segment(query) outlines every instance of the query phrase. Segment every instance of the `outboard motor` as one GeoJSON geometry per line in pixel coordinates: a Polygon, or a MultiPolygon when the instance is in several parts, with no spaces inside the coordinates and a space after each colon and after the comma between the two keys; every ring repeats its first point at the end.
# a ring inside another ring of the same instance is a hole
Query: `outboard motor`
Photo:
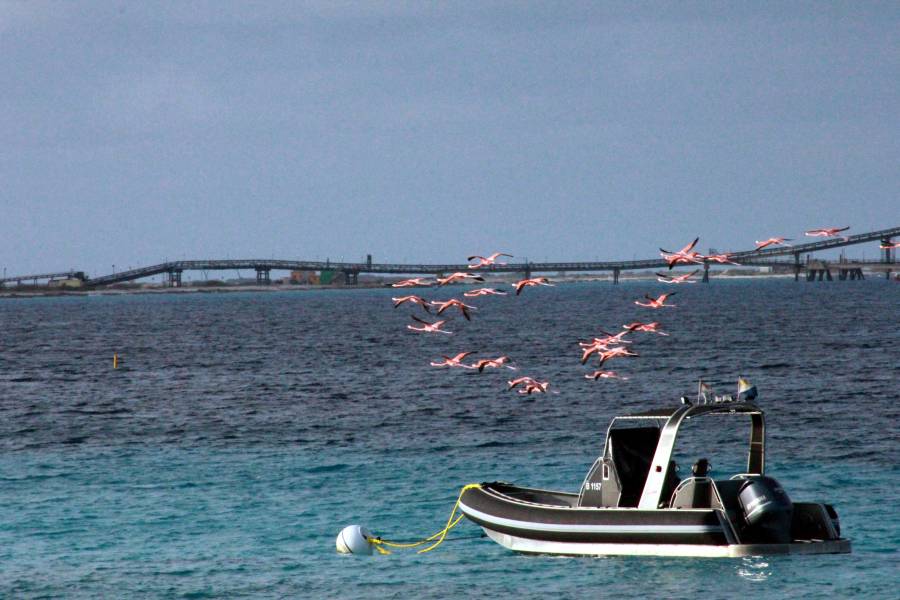
{"type": "Polygon", "coordinates": [[[750,543],[790,543],[793,508],[792,502],[778,482],[771,477],[759,476],[747,480],[738,490],[738,497],[747,526],[744,535],[750,543]]]}

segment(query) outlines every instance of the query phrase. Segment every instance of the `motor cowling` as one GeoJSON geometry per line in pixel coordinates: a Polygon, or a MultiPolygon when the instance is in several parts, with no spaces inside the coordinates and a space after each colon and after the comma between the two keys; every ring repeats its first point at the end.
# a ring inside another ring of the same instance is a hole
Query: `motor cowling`
{"type": "Polygon", "coordinates": [[[750,478],[739,488],[738,497],[746,524],[746,528],[742,537],[751,543],[791,543],[791,528],[793,513],[793,503],[781,486],[775,479],[763,476],[750,478]]]}

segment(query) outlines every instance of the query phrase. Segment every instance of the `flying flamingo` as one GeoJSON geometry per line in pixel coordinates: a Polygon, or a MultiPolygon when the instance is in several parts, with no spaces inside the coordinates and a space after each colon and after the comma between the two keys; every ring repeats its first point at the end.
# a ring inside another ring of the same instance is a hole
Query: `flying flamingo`
{"type": "Polygon", "coordinates": [[[492,288],[479,288],[473,290],[467,291],[462,294],[466,297],[476,297],[486,295],[507,295],[507,293],[502,291],[497,290],[492,288]]]}
{"type": "Polygon", "coordinates": [[[428,333],[437,333],[452,334],[452,332],[441,329],[446,320],[442,320],[432,323],[430,323],[411,314],[412,319],[422,324],[422,327],[415,327],[411,325],[407,325],[407,328],[413,331],[428,333]]]}
{"type": "Polygon", "coordinates": [[[529,395],[533,393],[546,393],[549,385],[549,381],[547,382],[536,382],[526,383],[522,390],[521,388],[518,393],[524,395],[529,395]]]}
{"type": "Polygon", "coordinates": [[[671,304],[665,304],[666,299],[671,296],[676,294],[678,292],[672,292],[670,293],[664,293],[655,299],[646,294],[645,293],[645,298],[649,301],[645,303],[639,301],[635,301],[635,304],[641,306],[655,309],[665,307],[674,307],[677,305],[671,304]]]}
{"type": "Polygon", "coordinates": [[[755,241],[756,246],[755,250],[757,251],[771,245],[782,245],[790,247],[792,245],[784,243],[787,241],[791,241],[791,238],[777,237],[773,237],[763,241],[755,241]]]}
{"type": "Polygon", "coordinates": [[[464,352],[458,354],[452,358],[442,354],[443,362],[430,362],[430,365],[434,367],[458,367],[462,368],[473,369],[474,367],[465,364],[461,362],[464,358],[473,352],[464,352]]]}
{"type": "Polygon", "coordinates": [[[623,326],[627,331],[636,331],[654,333],[664,336],[668,336],[669,334],[659,330],[660,323],[656,322],[644,323],[638,322],[634,322],[623,326]]]}
{"type": "Polygon", "coordinates": [[[407,302],[420,305],[426,312],[431,313],[431,310],[428,301],[416,295],[410,295],[393,298],[392,299],[395,309],[407,302]]]}
{"type": "Polygon", "coordinates": [[[430,281],[424,278],[414,278],[400,281],[393,284],[392,283],[392,287],[397,288],[420,286],[429,286],[433,284],[430,281]]]}
{"type": "Polygon", "coordinates": [[[696,281],[689,281],[690,278],[700,271],[698,269],[686,274],[677,276],[672,276],[662,273],[657,272],[658,281],[666,283],[678,284],[683,283],[696,283],[696,281]]]}
{"type": "Polygon", "coordinates": [[[458,308],[465,318],[470,321],[471,317],[469,311],[478,309],[474,306],[468,305],[457,299],[451,299],[447,301],[432,301],[430,305],[440,307],[436,314],[440,315],[449,308],[454,307],[458,308]]]}
{"type": "Polygon", "coordinates": [[[455,282],[469,280],[483,282],[484,278],[480,276],[462,272],[457,272],[445,277],[436,279],[439,285],[442,286],[446,284],[455,282]]]}
{"type": "Polygon", "coordinates": [[[721,264],[729,264],[738,265],[740,264],[731,260],[732,253],[721,253],[719,254],[714,254],[702,257],[706,260],[714,262],[721,264]]]}
{"type": "Polygon", "coordinates": [[[602,367],[604,363],[608,360],[619,357],[635,357],[640,355],[625,347],[615,347],[598,354],[599,361],[598,368],[602,367]]]}
{"type": "Polygon", "coordinates": [[[541,382],[527,376],[515,379],[508,382],[508,390],[511,390],[520,385],[523,387],[519,391],[520,394],[527,395],[534,393],[546,393],[551,382],[541,382]]]}
{"type": "Polygon", "coordinates": [[[841,228],[828,228],[816,229],[810,230],[805,232],[805,235],[811,237],[836,237],[841,232],[851,228],[848,226],[841,228]]]}
{"type": "Polygon", "coordinates": [[[607,379],[615,379],[628,380],[628,377],[623,377],[618,375],[615,371],[607,370],[597,370],[590,374],[585,376],[586,380],[587,379],[599,380],[600,378],[607,379]]]}
{"type": "Polygon", "coordinates": [[[702,255],[698,252],[692,250],[699,240],[699,236],[697,238],[680,250],[674,253],[664,249],[660,248],[661,255],[667,263],[670,270],[675,266],[679,264],[702,264],[702,255]]]}
{"type": "Polygon", "coordinates": [[[900,249],[900,242],[895,242],[897,243],[884,243],[880,244],[879,248],[882,249],[886,250],[893,249],[900,249]]]}
{"type": "Polygon", "coordinates": [[[553,287],[553,286],[546,277],[538,277],[536,278],[528,279],[524,279],[517,282],[511,285],[516,289],[516,295],[520,295],[525,286],[536,286],[540,285],[553,287]]]}
{"type": "Polygon", "coordinates": [[[508,390],[511,390],[515,388],[520,385],[523,385],[536,383],[535,379],[529,376],[525,376],[516,378],[507,382],[508,384],[508,390]]]}
{"type": "Polygon", "coordinates": [[[487,257],[485,257],[476,255],[470,256],[466,260],[471,261],[476,260],[476,263],[468,265],[469,270],[493,265],[504,266],[508,263],[500,263],[495,261],[501,256],[505,256],[511,258],[514,256],[501,252],[497,252],[487,257]]]}
{"type": "Polygon", "coordinates": [[[501,366],[512,370],[517,370],[516,367],[506,364],[510,359],[506,356],[501,356],[495,359],[480,359],[468,368],[478,369],[479,373],[483,372],[485,368],[500,368],[501,366]]]}

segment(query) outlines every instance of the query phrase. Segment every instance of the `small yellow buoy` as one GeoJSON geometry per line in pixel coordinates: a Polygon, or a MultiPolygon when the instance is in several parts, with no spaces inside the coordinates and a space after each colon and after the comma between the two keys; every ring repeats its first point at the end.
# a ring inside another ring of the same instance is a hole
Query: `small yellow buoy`
{"type": "Polygon", "coordinates": [[[118,356],[115,352],[113,358],[113,369],[117,369],[118,363],[118,356]]]}

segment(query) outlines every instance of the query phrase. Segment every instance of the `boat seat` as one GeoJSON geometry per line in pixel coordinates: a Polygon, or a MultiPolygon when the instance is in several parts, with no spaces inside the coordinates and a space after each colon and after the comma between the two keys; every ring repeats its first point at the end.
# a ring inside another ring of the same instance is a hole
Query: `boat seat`
{"type": "Polygon", "coordinates": [[[671,508],[715,508],[720,509],[724,508],[715,483],[709,476],[710,466],[707,459],[703,458],[697,461],[692,469],[693,476],[682,481],[673,492],[670,504],[671,508]]]}
{"type": "Polygon", "coordinates": [[[711,478],[705,477],[702,478],[692,477],[682,481],[673,493],[670,505],[673,508],[712,508],[712,482],[711,478]]]}

